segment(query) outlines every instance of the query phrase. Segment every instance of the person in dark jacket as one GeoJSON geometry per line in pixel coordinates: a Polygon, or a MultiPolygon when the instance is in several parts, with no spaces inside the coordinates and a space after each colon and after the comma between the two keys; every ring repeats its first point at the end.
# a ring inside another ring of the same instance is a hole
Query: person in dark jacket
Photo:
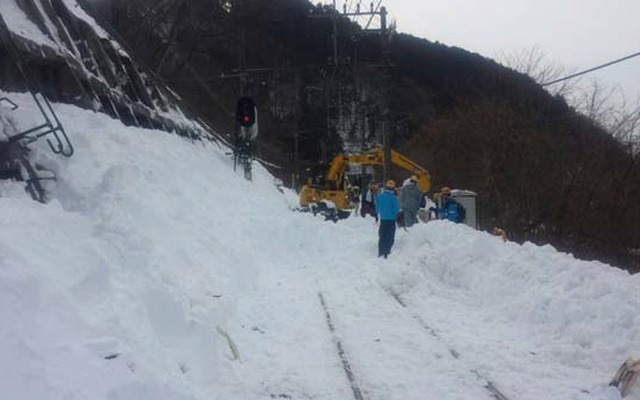
{"type": "Polygon", "coordinates": [[[379,191],[379,185],[376,181],[372,181],[369,185],[369,189],[364,192],[362,199],[361,216],[364,217],[370,215],[374,217],[377,223],[378,218],[375,205],[375,201],[379,191]]]}
{"type": "Polygon", "coordinates": [[[395,239],[396,223],[396,219],[399,209],[399,203],[394,193],[395,185],[395,181],[391,180],[388,180],[382,193],[378,195],[375,202],[376,210],[380,220],[378,250],[378,257],[382,257],[387,258],[391,251],[395,239]]]}
{"type": "Polygon", "coordinates": [[[400,198],[401,198],[400,203],[404,218],[404,227],[409,228],[417,222],[417,213],[424,195],[417,186],[417,181],[419,179],[415,175],[410,177],[409,181],[403,186],[400,198]]]}

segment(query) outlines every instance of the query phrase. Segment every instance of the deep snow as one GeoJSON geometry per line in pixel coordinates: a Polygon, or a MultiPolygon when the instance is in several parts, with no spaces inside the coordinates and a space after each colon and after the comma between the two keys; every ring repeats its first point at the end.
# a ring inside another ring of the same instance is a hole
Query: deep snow
{"type": "MultiPolygon", "coordinates": [[[[640,278],[601,263],[580,261],[549,246],[518,245],[463,226],[437,221],[398,231],[392,255],[386,260],[376,258],[377,236],[374,219],[355,217],[334,224],[293,210],[297,196],[289,190],[279,191],[272,176],[256,163],[252,183],[235,173],[226,149],[214,143],[192,142],[164,132],[127,127],[104,115],[57,103],[55,107],[77,151],[70,160],[53,154],[43,140],[35,143],[34,158],[55,172],[58,180],[52,201],[43,205],[30,200],[21,182],[0,182],[0,398],[13,400],[68,399],[114,400],[251,399],[346,399],[355,397],[335,345],[339,342],[364,400],[491,399],[488,380],[511,400],[619,399],[618,389],[606,386],[617,368],[628,356],[640,357],[640,278]],[[331,333],[320,297],[324,300],[335,331],[331,333]]],[[[2,109],[24,129],[39,122],[32,99],[26,95],[7,94],[22,107],[14,112],[2,109]]],[[[640,386],[626,398],[640,400],[640,386]]]]}

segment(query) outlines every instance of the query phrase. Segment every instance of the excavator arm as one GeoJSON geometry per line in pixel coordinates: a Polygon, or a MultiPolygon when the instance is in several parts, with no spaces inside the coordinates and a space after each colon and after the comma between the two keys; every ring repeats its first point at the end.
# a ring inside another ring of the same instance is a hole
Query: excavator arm
{"type": "Polygon", "coordinates": [[[429,172],[414,162],[397,152],[391,149],[391,162],[395,165],[408,171],[412,174],[416,176],[418,179],[416,186],[423,192],[428,192],[431,188],[431,180],[429,172]]]}
{"type": "MultiPolygon", "coordinates": [[[[394,150],[391,150],[391,163],[407,171],[418,178],[417,185],[421,191],[426,192],[431,189],[431,182],[430,175],[428,171],[406,157],[394,150]]],[[[358,154],[349,154],[343,157],[345,161],[352,163],[364,165],[384,165],[384,150],[381,148],[377,148],[358,154]]],[[[344,168],[342,168],[343,172],[344,174],[344,168]]]]}

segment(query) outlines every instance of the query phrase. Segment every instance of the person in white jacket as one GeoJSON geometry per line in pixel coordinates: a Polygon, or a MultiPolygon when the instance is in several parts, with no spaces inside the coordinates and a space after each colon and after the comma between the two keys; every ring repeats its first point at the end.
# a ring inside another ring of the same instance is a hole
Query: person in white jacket
{"type": "Polygon", "coordinates": [[[415,224],[418,221],[417,214],[424,195],[417,186],[418,177],[414,175],[410,177],[408,181],[402,188],[400,198],[400,203],[404,218],[404,226],[408,228],[415,224]]]}

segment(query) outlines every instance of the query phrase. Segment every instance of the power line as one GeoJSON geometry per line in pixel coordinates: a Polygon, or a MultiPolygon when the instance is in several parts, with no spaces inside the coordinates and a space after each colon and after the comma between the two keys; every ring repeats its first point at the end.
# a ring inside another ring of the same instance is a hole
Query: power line
{"type": "MultiPolygon", "coordinates": [[[[367,30],[370,24],[373,19],[374,15],[377,15],[374,13],[377,13],[379,9],[382,2],[382,0],[379,0],[378,3],[375,8],[375,11],[372,10],[371,16],[370,17],[364,29],[365,30],[367,30]]],[[[383,33],[384,35],[384,32],[383,33]]]]}
{"type": "Polygon", "coordinates": [[[566,80],[595,71],[626,60],[639,56],[640,52],[635,53],[616,60],[585,70],[565,77],[548,82],[541,85],[542,86],[546,86],[566,80]]]}

